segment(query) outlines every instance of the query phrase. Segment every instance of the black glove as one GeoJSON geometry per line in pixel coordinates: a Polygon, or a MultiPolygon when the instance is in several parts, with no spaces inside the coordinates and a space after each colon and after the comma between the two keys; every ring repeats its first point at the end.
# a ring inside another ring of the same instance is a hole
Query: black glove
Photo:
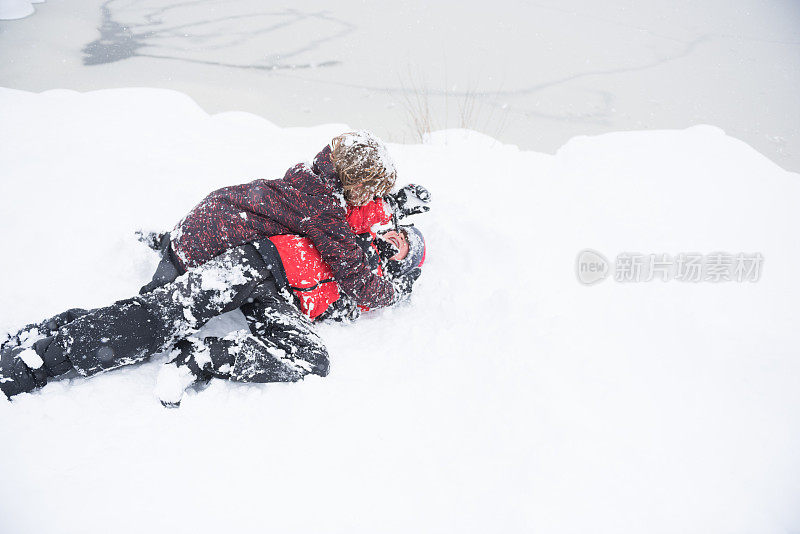
{"type": "Polygon", "coordinates": [[[332,320],[338,322],[352,322],[360,317],[361,312],[355,300],[341,292],[340,298],[330,304],[326,311],[316,318],[321,321],[332,320]]]}
{"type": "Polygon", "coordinates": [[[388,241],[384,239],[379,238],[375,242],[377,248],[378,248],[380,259],[387,260],[393,257],[399,253],[399,249],[394,245],[388,241]]]}
{"type": "Polygon", "coordinates": [[[155,251],[163,251],[164,237],[169,234],[165,232],[160,233],[151,231],[146,232],[140,229],[135,231],[136,239],[155,251]]]}
{"type": "Polygon", "coordinates": [[[394,288],[395,296],[393,304],[407,299],[410,295],[413,289],[413,285],[420,276],[421,274],[421,269],[417,267],[405,274],[392,278],[391,282],[394,288]]]}
{"type": "Polygon", "coordinates": [[[431,195],[427,189],[420,185],[408,184],[402,188],[396,193],[386,195],[384,198],[389,205],[393,213],[393,217],[395,224],[399,221],[413,215],[424,213],[430,210],[430,206],[414,206],[409,208],[405,207],[410,195],[424,203],[429,203],[431,199],[431,195]]]}

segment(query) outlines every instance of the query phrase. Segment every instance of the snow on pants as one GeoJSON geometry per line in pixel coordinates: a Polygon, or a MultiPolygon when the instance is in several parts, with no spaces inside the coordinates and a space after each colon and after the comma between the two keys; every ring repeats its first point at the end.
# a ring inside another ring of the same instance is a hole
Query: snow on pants
{"type": "Polygon", "coordinates": [[[203,378],[217,377],[246,382],[292,382],[300,379],[309,373],[326,376],[329,370],[329,362],[327,350],[321,338],[314,332],[308,319],[302,315],[296,306],[286,301],[271,281],[266,281],[241,308],[249,327],[249,331],[239,330],[222,338],[212,337],[199,338],[192,336],[180,341],[176,346],[178,352],[176,363],[189,366],[196,376],[203,378]]]}
{"type": "Polygon", "coordinates": [[[229,356],[230,379],[257,382],[297,380],[309,372],[327,375],[328,355],[324,344],[295,306],[283,300],[276,290],[270,267],[254,245],[247,244],[230,250],[151,292],[92,311],[63,326],[52,341],[81,375],[87,376],[144,360],[153,354],[171,348],[179,341],[190,337],[211,318],[242,306],[249,323],[251,332],[234,334],[219,341],[229,356]]]}
{"type": "Polygon", "coordinates": [[[209,261],[200,268],[188,272],[169,283],[149,293],[114,303],[110,306],[93,310],[61,327],[56,334],[48,351],[56,347],[81,375],[90,376],[100,372],[141,361],[155,353],[171,347],[174,343],[195,331],[213,317],[238,306],[269,274],[263,261],[252,247],[237,247],[209,261]]]}
{"type": "Polygon", "coordinates": [[[188,364],[198,370],[198,377],[216,376],[250,382],[296,381],[309,373],[325,376],[328,372],[328,355],[325,345],[285,291],[279,291],[276,279],[281,279],[280,265],[271,259],[269,245],[258,242],[237,247],[180,276],[177,271],[168,276],[160,269],[144,294],[94,310],[70,310],[36,325],[28,325],[13,336],[7,336],[0,347],[0,389],[9,397],[44,386],[50,378],[60,376],[75,369],[80,375],[87,376],[145,360],[151,355],[174,347],[188,364]],[[250,331],[239,331],[220,339],[197,340],[194,334],[211,318],[239,307],[243,309],[250,331]]]}

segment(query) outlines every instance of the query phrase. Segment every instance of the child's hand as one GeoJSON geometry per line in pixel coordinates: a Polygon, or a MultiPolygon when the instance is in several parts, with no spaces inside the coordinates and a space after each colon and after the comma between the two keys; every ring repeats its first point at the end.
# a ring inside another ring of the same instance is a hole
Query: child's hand
{"type": "Polygon", "coordinates": [[[391,282],[394,288],[395,295],[393,304],[406,300],[410,295],[413,289],[414,284],[421,274],[421,269],[417,267],[407,273],[391,279],[391,282]]]}
{"type": "Polygon", "coordinates": [[[429,211],[431,207],[424,205],[417,205],[409,207],[407,205],[409,201],[409,195],[421,202],[426,204],[430,202],[431,196],[428,190],[421,185],[409,184],[401,188],[397,193],[388,195],[384,198],[390,206],[393,212],[394,218],[399,221],[407,217],[429,211]]]}

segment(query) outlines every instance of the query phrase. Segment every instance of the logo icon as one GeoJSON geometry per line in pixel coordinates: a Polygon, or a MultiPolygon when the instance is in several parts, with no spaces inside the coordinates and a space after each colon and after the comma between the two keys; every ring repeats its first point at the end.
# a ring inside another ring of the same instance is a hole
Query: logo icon
{"type": "Polygon", "coordinates": [[[579,281],[586,285],[591,285],[599,282],[605,279],[610,274],[610,265],[607,259],[603,255],[596,251],[590,249],[586,249],[578,253],[576,261],[576,274],[579,281]]]}

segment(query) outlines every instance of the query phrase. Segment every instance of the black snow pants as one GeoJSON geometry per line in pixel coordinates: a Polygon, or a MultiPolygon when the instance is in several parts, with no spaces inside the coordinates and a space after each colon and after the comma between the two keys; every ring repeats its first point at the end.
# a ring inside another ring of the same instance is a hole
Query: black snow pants
{"type": "Polygon", "coordinates": [[[71,310],[37,325],[30,325],[4,342],[0,354],[0,388],[8,397],[43,386],[48,378],[62,375],[75,369],[80,375],[87,376],[145,360],[153,354],[172,348],[180,349],[180,357],[199,377],[214,376],[247,382],[295,381],[310,373],[326,376],[330,367],[325,345],[282,287],[282,266],[271,242],[263,240],[234,248],[198,267],[182,274],[171,257],[169,242],[163,251],[164,256],[151,283],[142,288],[142,294],[93,311],[71,310]],[[194,335],[211,317],[241,307],[249,326],[249,332],[240,331],[221,338],[198,339],[194,335]]]}

